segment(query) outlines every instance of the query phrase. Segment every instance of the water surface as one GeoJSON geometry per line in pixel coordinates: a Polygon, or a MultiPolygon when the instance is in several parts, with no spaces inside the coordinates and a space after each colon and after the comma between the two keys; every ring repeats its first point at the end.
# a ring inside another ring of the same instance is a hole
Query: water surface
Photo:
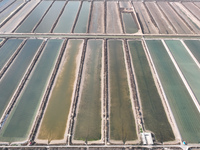
{"type": "Polygon", "coordinates": [[[85,33],[87,32],[88,22],[89,17],[90,9],[91,2],[85,1],[84,0],[78,17],[78,18],[75,28],[74,33],[85,33]]]}
{"type": "Polygon", "coordinates": [[[50,32],[50,31],[53,26],[53,25],[58,17],[58,16],[60,13],[60,12],[64,6],[65,2],[66,1],[55,1],[45,16],[42,21],[39,25],[34,32],[37,33],[46,33],[50,32]]]}
{"type": "Polygon", "coordinates": [[[66,6],[56,26],[53,31],[55,33],[70,33],[72,29],[72,27],[74,23],[79,7],[80,3],[79,1],[69,1],[66,6]]]}
{"type": "Polygon", "coordinates": [[[133,18],[132,14],[130,13],[122,13],[122,17],[124,22],[125,32],[128,33],[135,33],[139,30],[138,29],[137,25],[134,19],[133,18]]]}
{"type": "Polygon", "coordinates": [[[7,40],[5,44],[4,42],[4,44],[0,49],[0,71],[6,63],[16,50],[22,42],[24,40],[20,39],[9,39],[8,42],[7,40]]]}

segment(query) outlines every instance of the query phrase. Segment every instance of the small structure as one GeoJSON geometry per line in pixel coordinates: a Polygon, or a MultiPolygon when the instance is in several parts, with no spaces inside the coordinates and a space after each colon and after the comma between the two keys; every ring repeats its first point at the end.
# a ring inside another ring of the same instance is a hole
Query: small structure
{"type": "Polygon", "coordinates": [[[141,138],[144,145],[153,145],[154,143],[153,144],[152,134],[151,133],[143,132],[145,133],[141,133],[141,138]]]}

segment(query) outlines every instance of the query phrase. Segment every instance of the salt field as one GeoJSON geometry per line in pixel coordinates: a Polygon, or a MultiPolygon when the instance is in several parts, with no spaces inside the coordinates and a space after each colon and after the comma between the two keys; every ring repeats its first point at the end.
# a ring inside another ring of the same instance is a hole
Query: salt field
{"type": "Polygon", "coordinates": [[[6,9],[5,10],[1,12],[0,19],[0,23],[10,15],[10,12],[12,12],[16,10],[19,6],[23,4],[23,0],[18,0],[16,1],[6,9]]]}
{"type": "Polygon", "coordinates": [[[77,119],[74,138],[76,140],[90,141],[99,140],[101,139],[101,110],[102,92],[101,87],[102,89],[102,76],[101,78],[102,70],[102,41],[91,40],[87,42],[86,58],[84,67],[83,76],[82,87],[79,101],[79,111],[77,115],[77,119]]]}
{"type": "Polygon", "coordinates": [[[200,147],[200,82],[199,78],[200,74],[200,2],[193,0],[184,0],[178,1],[166,0],[147,1],[137,0],[117,0],[96,0],[90,1],[68,0],[0,0],[0,149],[64,149],[137,149],[159,149],[195,150],[200,147]]]}
{"type": "Polygon", "coordinates": [[[155,134],[156,140],[163,142],[166,141],[172,141],[174,140],[174,136],[170,125],[167,118],[166,113],[162,104],[162,101],[160,96],[156,88],[151,72],[144,50],[140,41],[129,41],[129,45],[132,58],[132,61],[136,75],[139,91],[142,104],[143,111],[144,121],[146,129],[151,131],[155,134]],[[164,128],[165,130],[162,129],[164,128]]]}
{"type": "Polygon", "coordinates": [[[74,33],[86,33],[88,28],[88,21],[89,17],[90,9],[91,2],[83,1],[79,15],[78,16],[77,15],[78,19],[75,26],[74,33]]]}
{"type": "Polygon", "coordinates": [[[27,16],[20,26],[19,26],[15,32],[20,33],[24,33],[33,32],[31,31],[35,28],[34,27],[39,21],[42,17],[45,12],[49,7],[52,3],[51,1],[43,1],[38,4],[40,5],[36,5],[38,6],[33,10],[29,16],[27,16]]]}
{"type": "Polygon", "coordinates": [[[112,140],[119,140],[124,142],[128,141],[132,141],[137,139],[135,120],[131,103],[131,97],[128,82],[125,63],[124,58],[122,41],[118,40],[119,41],[117,41],[112,40],[108,41],[108,48],[109,46],[108,52],[109,60],[108,58],[109,66],[109,87],[110,109],[110,136],[112,140]]]}
{"type": "Polygon", "coordinates": [[[199,49],[200,45],[200,41],[198,40],[186,40],[184,41],[187,46],[190,50],[193,55],[197,60],[200,64],[200,53],[199,49]]]}
{"type": "Polygon", "coordinates": [[[61,65],[58,76],[57,78],[52,92],[47,107],[39,132],[38,136],[38,140],[47,140],[50,142],[53,140],[62,140],[64,139],[67,123],[69,113],[70,109],[71,103],[73,99],[74,88],[76,80],[76,76],[78,68],[80,61],[80,56],[83,45],[83,41],[81,40],[69,40],[66,48],[62,64],[61,65]],[[59,124],[56,123],[59,122],[59,124]]]}
{"type": "Polygon", "coordinates": [[[3,113],[12,97],[13,93],[14,94],[17,87],[20,82],[33,58],[37,51],[37,50],[42,42],[42,40],[28,40],[16,58],[12,64],[6,72],[3,77],[0,81],[0,91],[1,99],[0,97],[1,106],[0,104],[1,109],[0,113],[1,117],[3,113]]]}
{"type": "Polygon", "coordinates": [[[42,20],[40,24],[39,24],[34,32],[37,33],[43,33],[50,32],[52,27],[53,27],[53,25],[56,20],[57,19],[60,12],[61,11],[55,11],[57,10],[61,10],[63,7],[65,3],[64,1],[55,1],[51,7],[48,11],[47,13],[42,20]]]}
{"type": "Polygon", "coordinates": [[[97,1],[93,3],[93,5],[91,17],[90,27],[89,32],[92,33],[104,33],[105,28],[104,25],[105,21],[104,23],[104,4],[103,2],[99,2],[97,1]]]}
{"type": "Polygon", "coordinates": [[[122,29],[121,22],[119,16],[119,11],[117,6],[117,2],[113,2],[115,1],[111,2],[107,2],[107,13],[106,24],[107,22],[106,31],[108,33],[122,33],[122,29]]]}
{"type": "Polygon", "coordinates": [[[132,16],[132,14],[128,13],[123,13],[122,16],[124,22],[125,30],[126,33],[136,33],[138,30],[137,24],[134,20],[132,16]]]}
{"type": "Polygon", "coordinates": [[[172,111],[177,125],[182,138],[190,143],[196,143],[199,141],[200,137],[200,116],[198,111],[195,105],[179,75],[173,63],[170,59],[170,58],[161,41],[147,40],[146,42],[154,64],[164,90],[171,109],[172,111]]]}
{"type": "Polygon", "coordinates": [[[165,41],[168,47],[180,69],[188,83],[198,101],[200,104],[200,92],[199,90],[200,86],[200,82],[199,78],[200,74],[200,69],[189,54],[180,41],[176,40],[167,40],[165,41]]]}
{"type": "Polygon", "coordinates": [[[21,39],[9,39],[0,49],[0,70],[1,70],[9,59],[14,53],[20,45],[21,44],[23,40],[21,39]]]}
{"type": "Polygon", "coordinates": [[[47,43],[43,53],[41,55],[34,69],[32,74],[30,76],[24,89],[20,95],[15,106],[2,129],[1,133],[0,134],[0,141],[6,141],[11,142],[20,141],[24,141],[27,139],[30,132],[31,127],[37,113],[38,107],[41,101],[47,84],[54,66],[60,49],[62,45],[62,40],[49,40],[47,43]]]}
{"type": "Polygon", "coordinates": [[[72,29],[74,21],[76,17],[80,4],[80,2],[76,1],[72,2],[74,1],[69,1],[66,6],[60,18],[53,31],[55,33],[70,33],[72,29]],[[68,20],[67,22],[65,21],[68,20]]]}

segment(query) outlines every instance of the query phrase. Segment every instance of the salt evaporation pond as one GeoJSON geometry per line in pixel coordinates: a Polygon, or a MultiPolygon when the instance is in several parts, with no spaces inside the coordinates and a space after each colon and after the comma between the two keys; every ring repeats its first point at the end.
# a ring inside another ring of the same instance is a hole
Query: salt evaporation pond
{"type": "Polygon", "coordinates": [[[133,18],[132,14],[130,13],[122,13],[122,19],[124,23],[125,31],[127,33],[136,33],[138,30],[137,24],[133,18]]]}
{"type": "Polygon", "coordinates": [[[30,39],[32,40],[28,40],[20,52],[15,59],[12,64],[4,75],[2,79],[0,81],[0,116],[2,116],[2,115],[14,93],[18,86],[18,85],[22,79],[22,78],[30,63],[37,51],[37,50],[42,42],[42,40],[36,40],[30,39]]]}
{"type": "Polygon", "coordinates": [[[166,43],[173,56],[182,72],[189,85],[198,101],[200,104],[200,79],[200,69],[189,54],[186,49],[182,44],[180,41],[176,40],[165,40],[166,43]]]}
{"type": "MultiPolygon", "coordinates": [[[[56,78],[52,92],[50,96],[48,104],[37,136],[38,141],[39,140],[46,140],[50,142],[53,140],[62,140],[66,138],[65,135],[67,124],[68,117],[72,100],[73,100],[73,97],[74,89],[77,77],[79,65],[80,65],[80,61],[81,51],[83,47],[83,40],[69,40],[63,58],[61,65],[59,68],[59,72],[56,78]]],[[[65,139],[63,143],[67,142],[65,141],[65,139]]]]}
{"type": "Polygon", "coordinates": [[[77,140],[89,141],[100,140],[101,138],[101,110],[102,92],[103,92],[101,88],[102,86],[102,81],[103,81],[101,76],[102,70],[102,40],[89,40],[87,44],[86,54],[85,59],[83,70],[82,80],[79,99],[80,103],[78,107],[77,120],[75,130],[74,139],[77,140]]]}
{"type": "Polygon", "coordinates": [[[55,1],[45,16],[42,21],[38,26],[34,32],[37,33],[46,33],[50,32],[50,31],[53,26],[53,25],[58,17],[59,14],[63,7],[66,2],[64,1],[55,1]]]}
{"type": "Polygon", "coordinates": [[[78,17],[78,18],[75,28],[74,33],[85,33],[87,32],[88,22],[89,17],[90,9],[91,2],[85,1],[84,0],[78,17]]]}
{"type": "Polygon", "coordinates": [[[107,12],[106,21],[107,19],[106,26],[106,32],[109,33],[122,33],[122,28],[120,19],[119,14],[117,3],[118,2],[112,1],[108,1],[107,4],[107,12]]]}
{"type": "Polygon", "coordinates": [[[154,81],[150,68],[149,64],[144,51],[141,41],[128,41],[132,58],[132,64],[133,64],[137,80],[138,87],[140,99],[142,103],[142,109],[144,120],[145,125],[145,129],[153,132],[155,135],[156,140],[160,142],[173,141],[175,138],[172,129],[170,125],[165,111],[163,106],[162,101],[155,84],[154,81]]]}
{"type": "Polygon", "coordinates": [[[9,40],[5,42],[7,43],[3,43],[5,44],[0,48],[0,71],[6,63],[16,50],[22,42],[24,40],[20,39],[7,39],[9,40]]]}
{"type": "Polygon", "coordinates": [[[40,103],[42,99],[47,85],[53,69],[55,65],[56,61],[57,58],[63,42],[63,40],[53,39],[48,41],[46,46],[43,51],[27,82],[27,83],[19,97],[15,106],[8,117],[8,118],[4,125],[0,134],[0,141],[14,142],[17,141],[23,141],[27,140],[30,130],[32,126],[40,103]]]}
{"type": "Polygon", "coordinates": [[[70,33],[72,29],[73,24],[75,20],[79,7],[80,3],[79,1],[69,1],[66,6],[59,20],[58,21],[58,22],[53,31],[55,33],[70,33]]]}
{"type": "Polygon", "coordinates": [[[2,12],[1,11],[0,19],[0,23],[5,19],[14,11],[25,1],[22,0],[18,0],[16,1],[10,6],[2,12]]]}
{"type": "Polygon", "coordinates": [[[173,113],[175,120],[180,132],[182,139],[190,143],[199,143],[200,139],[200,115],[195,105],[179,75],[173,63],[170,58],[161,41],[153,40],[146,40],[147,45],[152,58],[154,64],[161,82],[162,86],[164,90],[171,109],[173,113]]]}
{"type": "Polygon", "coordinates": [[[90,27],[89,32],[92,33],[104,33],[104,2],[102,1],[97,1],[93,2],[92,14],[91,15],[90,27]]]}
{"type": "Polygon", "coordinates": [[[200,63],[200,48],[199,50],[200,46],[200,41],[198,40],[186,40],[184,41],[187,46],[190,50],[199,63],[200,63]]]}
{"type": "Polygon", "coordinates": [[[11,6],[11,2],[12,3],[16,0],[4,0],[0,1],[0,14],[7,6],[8,8],[10,4],[11,6]]]}
{"type": "Polygon", "coordinates": [[[16,31],[18,33],[30,33],[33,29],[36,24],[37,24],[44,14],[49,7],[52,2],[53,1],[41,1],[39,4],[23,22],[16,31]]]}
{"type": "Polygon", "coordinates": [[[128,141],[132,141],[137,139],[136,126],[131,101],[131,97],[128,82],[127,72],[126,69],[124,55],[122,44],[122,41],[118,40],[109,40],[108,43],[108,65],[109,81],[109,85],[110,117],[110,138],[113,140],[119,140],[124,142],[128,141]]]}
{"type": "Polygon", "coordinates": [[[0,32],[3,33],[11,33],[16,27],[27,15],[40,1],[38,0],[33,0],[35,1],[30,1],[23,6],[25,7],[23,7],[18,11],[17,11],[15,15],[6,22],[5,23],[0,29],[0,32]]]}

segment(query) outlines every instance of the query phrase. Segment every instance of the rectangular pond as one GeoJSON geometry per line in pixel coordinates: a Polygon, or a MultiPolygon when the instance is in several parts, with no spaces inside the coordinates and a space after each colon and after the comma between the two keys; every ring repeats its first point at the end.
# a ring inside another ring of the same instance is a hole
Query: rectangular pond
{"type": "Polygon", "coordinates": [[[84,0],[79,14],[78,19],[76,23],[75,30],[74,28],[74,33],[86,33],[87,31],[88,25],[88,21],[89,17],[90,9],[91,2],[85,1],[84,0]]]}
{"type": "Polygon", "coordinates": [[[200,48],[199,50],[200,46],[200,41],[198,40],[185,40],[184,42],[190,50],[195,58],[196,58],[199,63],[200,63],[200,48]]]}
{"type": "Polygon", "coordinates": [[[8,39],[0,49],[0,71],[9,59],[14,53],[22,42],[24,40],[20,39],[8,39]]]}
{"type": "Polygon", "coordinates": [[[64,6],[64,4],[67,2],[63,1],[55,1],[47,13],[44,17],[41,22],[38,26],[34,32],[37,33],[46,33],[50,32],[50,31],[53,26],[53,25],[57,19],[61,11],[64,6]]]}
{"type": "Polygon", "coordinates": [[[133,17],[131,13],[122,13],[122,19],[124,24],[125,32],[126,33],[130,33],[128,34],[135,33],[138,31],[138,27],[136,22],[134,21],[136,21],[133,17]]]}
{"type": "Polygon", "coordinates": [[[103,82],[102,75],[102,45],[103,45],[101,40],[89,40],[87,44],[87,47],[85,59],[83,70],[82,80],[80,92],[78,111],[74,137],[75,140],[91,141],[100,140],[101,138],[101,112],[102,90],[102,80],[103,82]]]}
{"type": "Polygon", "coordinates": [[[0,13],[12,4],[15,0],[2,0],[0,3],[0,13]]]}
{"type": "Polygon", "coordinates": [[[80,2],[78,1],[69,1],[66,6],[60,18],[53,31],[53,33],[70,33],[76,17],[80,4],[80,2]]]}
{"type": "Polygon", "coordinates": [[[180,41],[176,40],[165,40],[165,42],[167,45],[175,60],[188,83],[199,103],[200,103],[200,79],[200,69],[189,54],[186,49],[180,41]]]}
{"type": "Polygon", "coordinates": [[[23,141],[27,140],[31,128],[34,122],[35,117],[37,113],[38,108],[42,99],[52,71],[55,65],[56,61],[58,55],[63,42],[63,40],[62,40],[52,39],[54,40],[49,40],[46,45],[30,76],[13,109],[12,110],[5,123],[0,134],[0,141],[13,142],[19,141],[23,141]]]}
{"type": "Polygon", "coordinates": [[[137,80],[140,99],[142,103],[142,108],[144,121],[146,130],[152,131],[155,135],[156,140],[160,142],[173,141],[175,138],[172,129],[170,125],[163,106],[162,101],[155,84],[154,81],[150,68],[149,64],[144,51],[141,41],[129,41],[129,46],[132,59],[132,61],[136,76],[137,80]]]}
{"type": "Polygon", "coordinates": [[[41,1],[37,0],[33,0],[35,1],[30,1],[23,7],[17,12],[16,13],[13,17],[8,20],[10,21],[8,21],[0,28],[0,32],[3,33],[11,33],[17,26],[26,16],[26,14],[27,16],[30,11],[31,13],[31,10],[41,1]]]}
{"type": "Polygon", "coordinates": [[[119,14],[118,6],[117,2],[113,1],[107,1],[109,2],[105,2],[107,3],[107,7],[106,10],[107,8],[106,28],[106,33],[122,33],[122,28],[120,19],[119,14]]]}
{"type": "MultiPolygon", "coordinates": [[[[59,71],[56,78],[51,94],[48,101],[49,101],[42,121],[40,127],[39,131],[37,135],[37,140],[46,140],[49,142],[56,140],[58,143],[58,140],[62,140],[66,138],[66,134],[65,133],[67,130],[67,123],[70,110],[71,103],[73,100],[74,89],[75,87],[78,71],[80,63],[80,58],[83,46],[83,40],[69,40],[64,54],[62,59],[62,63],[60,64],[59,71]]],[[[65,140],[64,143],[66,142],[65,140]]]]}
{"type": "Polygon", "coordinates": [[[0,23],[5,19],[13,12],[22,4],[23,4],[24,1],[22,0],[18,0],[16,1],[6,9],[2,12],[0,14],[0,23]]]}
{"type": "Polygon", "coordinates": [[[44,14],[49,7],[51,5],[52,1],[41,1],[37,6],[29,15],[17,29],[15,32],[20,33],[30,33],[33,29],[36,24],[37,24],[44,14]]]}
{"type": "Polygon", "coordinates": [[[90,26],[89,32],[92,33],[104,33],[104,10],[105,12],[104,7],[104,2],[100,2],[96,1],[94,2],[93,3],[92,13],[91,17],[90,26]]]}
{"type": "Polygon", "coordinates": [[[163,45],[161,41],[153,40],[146,40],[147,45],[150,53],[157,72],[163,88],[171,109],[180,132],[182,139],[190,143],[199,143],[200,141],[200,115],[195,105],[179,75],[175,67],[163,45]]]}
{"type": "Polygon", "coordinates": [[[180,34],[190,34],[192,33],[190,29],[188,27],[182,20],[175,11],[171,8],[170,4],[169,4],[166,2],[159,2],[157,3],[158,5],[162,10],[165,14],[165,15],[174,27],[177,33],[180,34]]]}
{"type": "Polygon", "coordinates": [[[0,93],[1,97],[0,98],[0,115],[1,117],[3,113],[12,97],[26,71],[33,58],[37,51],[39,47],[42,42],[42,40],[34,40],[30,39],[32,40],[28,40],[20,52],[15,59],[12,64],[4,75],[2,79],[1,77],[0,84],[0,93]]]}
{"type": "Polygon", "coordinates": [[[128,78],[127,74],[123,49],[123,45],[122,41],[118,40],[109,40],[108,43],[108,61],[109,87],[110,119],[110,139],[113,140],[123,141],[123,142],[136,140],[137,139],[136,126],[131,99],[130,91],[128,83],[128,78]]]}

